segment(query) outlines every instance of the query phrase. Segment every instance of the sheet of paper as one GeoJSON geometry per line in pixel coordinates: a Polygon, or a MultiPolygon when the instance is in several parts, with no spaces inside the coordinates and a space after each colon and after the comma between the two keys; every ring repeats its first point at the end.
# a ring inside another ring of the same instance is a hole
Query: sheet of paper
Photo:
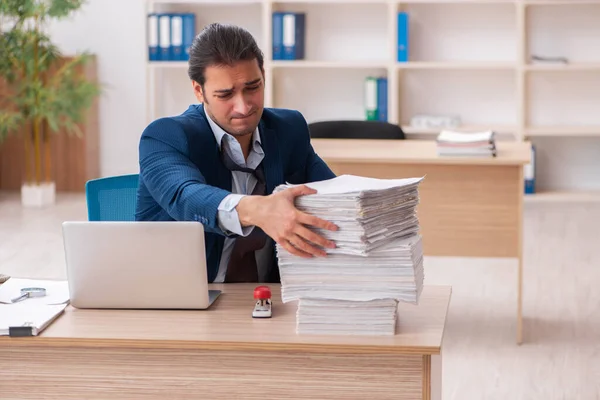
{"type": "Polygon", "coordinates": [[[9,327],[24,327],[26,326],[34,328],[33,334],[37,335],[38,331],[43,329],[58,315],[66,308],[67,304],[50,305],[34,304],[23,302],[8,305],[4,304],[0,305],[0,335],[9,335],[9,327]]]}
{"type": "Polygon", "coordinates": [[[69,290],[67,281],[47,280],[41,280],[14,278],[10,278],[0,286],[0,303],[9,304],[13,304],[12,299],[20,296],[22,288],[37,287],[46,288],[46,296],[37,298],[27,298],[18,303],[25,303],[33,305],[50,305],[63,304],[68,302],[70,298],[69,290]]]}

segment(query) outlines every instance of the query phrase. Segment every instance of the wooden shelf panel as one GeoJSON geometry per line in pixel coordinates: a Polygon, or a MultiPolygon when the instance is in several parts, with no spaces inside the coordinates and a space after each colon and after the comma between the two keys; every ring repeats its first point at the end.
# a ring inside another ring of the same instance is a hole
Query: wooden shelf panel
{"type": "Polygon", "coordinates": [[[445,69],[449,70],[456,69],[463,69],[470,70],[468,69],[485,70],[516,70],[517,65],[513,63],[497,62],[422,62],[414,61],[416,62],[396,63],[397,69],[445,69]]]}
{"type": "Polygon", "coordinates": [[[526,203],[541,203],[564,202],[600,202],[600,190],[592,190],[588,191],[542,191],[538,193],[525,195],[524,199],[526,203]]]}
{"type": "Polygon", "coordinates": [[[523,0],[523,3],[528,6],[542,5],[546,6],[547,5],[566,6],[581,5],[600,5],[600,1],[599,3],[598,0],[523,0]]]}
{"type": "Polygon", "coordinates": [[[524,69],[525,71],[536,72],[563,72],[586,71],[596,71],[600,72],[600,63],[571,63],[569,64],[530,64],[525,66],[524,69]]]}
{"type": "Polygon", "coordinates": [[[376,68],[387,69],[389,64],[384,61],[321,61],[299,60],[292,60],[286,61],[280,60],[276,60],[268,63],[272,68],[333,68],[356,69],[369,69],[376,68]]]}
{"type": "Polygon", "coordinates": [[[441,130],[446,129],[455,131],[466,132],[478,132],[490,130],[493,130],[502,135],[507,134],[513,135],[518,132],[518,128],[509,126],[496,126],[492,125],[488,126],[484,125],[466,125],[455,128],[424,128],[414,127],[410,125],[401,125],[402,130],[407,134],[411,135],[412,134],[414,135],[419,134],[437,136],[441,130]]]}
{"type": "Polygon", "coordinates": [[[545,127],[531,127],[525,129],[525,135],[533,137],[541,137],[545,136],[560,137],[583,136],[592,136],[590,137],[600,136],[600,126],[594,127],[559,126],[547,126],[545,127]]]}

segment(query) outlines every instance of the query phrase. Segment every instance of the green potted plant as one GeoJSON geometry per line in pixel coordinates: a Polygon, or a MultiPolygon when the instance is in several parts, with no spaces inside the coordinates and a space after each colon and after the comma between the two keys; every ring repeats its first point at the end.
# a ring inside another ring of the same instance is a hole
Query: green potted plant
{"type": "Polygon", "coordinates": [[[64,57],[53,43],[47,33],[47,26],[51,19],[63,19],[81,7],[85,0],[1,0],[0,5],[0,78],[4,89],[0,96],[0,144],[10,134],[22,134],[25,163],[21,195],[23,206],[43,206],[54,202],[56,190],[51,171],[51,137],[53,133],[82,134],[78,124],[84,120],[87,111],[102,90],[96,82],[89,81],[81,72],[81,67],[91,60],[92,55],[86,52],[70,57],[64,57]]]}

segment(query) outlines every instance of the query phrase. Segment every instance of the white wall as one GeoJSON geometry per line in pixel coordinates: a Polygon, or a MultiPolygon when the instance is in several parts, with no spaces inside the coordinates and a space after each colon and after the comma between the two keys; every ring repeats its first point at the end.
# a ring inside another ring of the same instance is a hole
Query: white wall
{"type": "Polygon", "coordinates": [[[145,33],[145,6],[143,0],[89,0],[79,12],[69,19],[54,23],[50,28],[50,33],[53,40],[65,54],[72,54],[78,51],[87,50],[97,55],[99,80],[105,85],[105,92],[100,99],[100,152],[101,172],[103,176],[138,172],[138,146],[139,138],[145,126],[146,66],[145,33]]]}

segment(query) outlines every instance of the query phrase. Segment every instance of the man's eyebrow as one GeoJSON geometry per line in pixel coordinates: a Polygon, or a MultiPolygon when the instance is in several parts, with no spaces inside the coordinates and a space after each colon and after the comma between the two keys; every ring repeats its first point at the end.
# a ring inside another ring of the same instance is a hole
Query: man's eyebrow
{"type": "Polygon", "coordinates": [[[257,79],[251,81],[245,82],[245,85],[253,85],[260,82],[261,80],[261,78],[257,78],[257,79]]]}
{"type": "MultiPolygon", "coordinates": [[[[214,90],[215,93],[230,93],[234,91],[234,88],[229,88],[227,89],[222,89],[214,90]]],[[[258,78],[251,81],[250,81],[243,83],[247,86],[253,85],[259,83],[261,80],[261,78],[258,78]]]]}
{"type": "Polygon", "coordinates": [[[214,90],[214,92],[219,93],[228,93],[233,92],[234,89],[232,88],[228,89],[222,89],[214,90]]]}

